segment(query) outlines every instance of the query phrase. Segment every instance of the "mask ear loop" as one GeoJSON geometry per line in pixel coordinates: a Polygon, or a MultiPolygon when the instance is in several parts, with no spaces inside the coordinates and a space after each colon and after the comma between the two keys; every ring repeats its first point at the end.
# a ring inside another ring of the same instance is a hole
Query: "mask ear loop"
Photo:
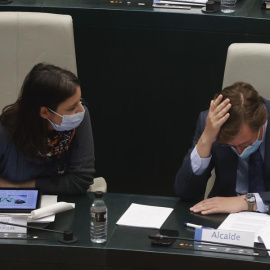
{"type": "MultiPolygon", "coordinates": [[[[62,116],[51,109],[49,108],[47,108],[48,110],[57,115],[63,118],[63,116],[62,116]]],[[[58,127],[60,126],[54,123],[48,118],[46,119],[53,125],[51,126],[56,125],[58,127]]]]}
{"type": "Polygon", "coordinates": [[[48,110],[57,115],[63,118],[63,116],[57,113],[51,109],[49,108],[47,108],[48,110]]]}
{"type": "Polygon", "coordinates": [[[60,126],[54,123],[48,118],[46,119],[53,125],[56,125],[58,127],[60,126]]]}

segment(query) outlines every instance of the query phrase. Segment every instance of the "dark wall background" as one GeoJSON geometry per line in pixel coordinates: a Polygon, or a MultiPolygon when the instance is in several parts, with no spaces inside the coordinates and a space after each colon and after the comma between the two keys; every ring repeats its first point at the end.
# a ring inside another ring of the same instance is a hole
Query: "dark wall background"
{"type": "Polygon", "coordinates": [[[166,11],[142,8],[110,8],[95,6],[84,0],[71,1],[71,0],[38,1],[34,4],[29,0],[19,0],[10,6],[2,6],[0,10],[36,11],[69,14],[73,17],[78,74],[82,84],[83,96],[89,104],[94,134],[96,162],[96,176],[105,176],[109,192],[119,192],[174,196],[173,185],[175,176],[186,152],[191,145],[198,114],[201,110],[207,109],[213,95],[221,89],[227,49],[232,42],[270,42],[268,30],[268,17],[261,11],[257,0],[238,1],[236,13],[228,16],[220,13],[204,14],[198,8],[183,12],[175,11],[166,11]]]}
{"type": "Polygon", "coordinates": [[[196,122],[199,111],[207,109],[210,100],[216,92],[221,89],[227,47],[237,39],[232,35],[172,30],[164,30],[117,27],[98,28],[87,27],[75,28],[76,45],[79,73],[80,78],[89,78],[83,81],[84,97],[89,101],[96,149],[96,164],[97,174],[105,177],[108,182],[110,191],[162,195],[174,195],[173,184],[176,173],[187,150],[191,145],[196,122]],[[85,39],[85,32],[92,33],[85,39]]]}

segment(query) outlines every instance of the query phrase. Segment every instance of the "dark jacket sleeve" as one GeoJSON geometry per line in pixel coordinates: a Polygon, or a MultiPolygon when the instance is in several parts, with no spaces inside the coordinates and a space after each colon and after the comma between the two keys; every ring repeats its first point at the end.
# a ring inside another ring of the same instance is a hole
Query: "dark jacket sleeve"
{"type": "Polygon", "coordinates": [[[90,117],[88,109],[85,106],[85,115],[83,120],[81,124],[76,128],[76,132],[74,137],[70,145],[69,152],[68,151],[69,158],[69,162],[68,169],[65,175],[61,176],[47,177],[41,177],[36,180],[36,187],[41,189],[44,194],[76,194],[85,193],[89,187],[93,182],[93,174],[95,173],[94,164],[94,147],[92,131],[90,117]]]}
{"type": "Polygon", "coordinates": [[[206,170],[203,174],[199,175],[194,174],[192,170],[191,163],[190,155],[197,143],[205,127],[208,111],[200,112],[199,118],[197,122],[196,132],[193,138],[193,144],[184,158],[182,165],[179,170],[176,177],[174,187],[176,194],[183,200],[188,200],[199,201],[203,199],[208,179],[211,175],[211,171],[213,167],[211,162],[206,170]]]}

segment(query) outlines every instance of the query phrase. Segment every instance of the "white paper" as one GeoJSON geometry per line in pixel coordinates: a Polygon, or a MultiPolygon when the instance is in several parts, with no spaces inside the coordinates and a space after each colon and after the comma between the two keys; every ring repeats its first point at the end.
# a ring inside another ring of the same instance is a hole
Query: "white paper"
{"type": "MultiPolygon", "coordinates": [[[[1,214],[0,215],[1,216],[19,216],[23,216],[27,217],[27,222],[33,222],[46,223],[53,222],[55,219],[55,215],[54,215],[39,219],[40,220],[33,220],[31,217],[31,213],[5,213],[1,214]]],[[[57,203],[57,195],[42,195],[41,199],[40,208],[43,207],[57,203]]]]}
{"type": "Polygon", "coordinates": [[[44,207],[31,211],[31,215],[30,217],[35,220],[48,216],[54,215],[54,214],[69,210],[75,208],[75,204],[73,203],[61,202],[57,202],[57,203],[44,207]]]}
{"type": "Polygon", "coordinates": [[[255,237],[254,241],[259,243],[259,241],[258,237],[268,232],[270,227],[270,216],[266,214],[262,213],[252,212],[241,212],[239,213],[234,213],[229,215],[219,227],[218,229],[227,230],[240,231],[255,232],[255,237]]]}
{"type": "MultiPolygon", "coordinates": [[[[40,208],[41,208],[57,203],[57,195],[42,195],[41,200],[40,208]]],[[[48,216],[41,218],[37,220],[32,219],[29,214],[27,220],[28,222],[33,223],[47,223],[54,222],[55,218],[55,215],[48,216]]]]}
{"type": "MultiPolygon", "coordinates": [[[[173,0],[173,1],[182,3],[183,2],[197,3],[206,4],[207,0],[173,0]]],[[[167,0],[163,2],[168,2],[168,0],[167,0]]]]}
{"type": "Polygon", "coordinates": [[[154,2],[152,3],[156,4],[173,5],[178,5],[183,6],[181,5],[198,6],[205,6],[207,1],[208,0],[170,0],[172,1],[164,0],[154,0],[154,2]]]}
{"type": "Polygon", "coordinates": [[[60,204],[64,202],[61,202],[58,206],[57,199],[57,195],[42,195],[41,200],[40,208],[34,211],[38,211],[36,215],[36,212],[35,212],[33,216],[32,217],[31,213],[27,214],[23,213],[7,213],[0,215],[1,216],[26,216],[27,218],[27,222],[34,223],[47,223],[54,222],[55,218],[55,214],[64,211],[74,208],[75,208],[75,204],[71,203],[68,203],[60,204]],[[37,219],[37,215],[38,213],[38,217],[37,219]]]}
{"type": "Polygon", "coordinates": [[[168,217],[173,210],[174,209],[170,208],[153,206],[142,205],[133,203],[131,205],[118,221],[116,224],[118,225],[127,226],[141,227],[146,228],[154,228],[159,229],[168,217]]]}

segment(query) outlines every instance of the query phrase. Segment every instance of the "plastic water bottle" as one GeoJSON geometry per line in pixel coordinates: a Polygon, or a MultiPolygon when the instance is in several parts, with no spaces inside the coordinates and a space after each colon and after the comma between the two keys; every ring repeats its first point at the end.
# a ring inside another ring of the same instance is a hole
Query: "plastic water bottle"
{"type": "Polygon", "coordinates": [[[95,195],[95,198],[91,206],[90,211],[91,218],[90,229],[90,233],[91,241],[95,243],[103,243],[107,241],[107,233],[108,213],[107,208],[105,203],[103,199],[103,192],[95,192],[94,197],[95,195]]]}

